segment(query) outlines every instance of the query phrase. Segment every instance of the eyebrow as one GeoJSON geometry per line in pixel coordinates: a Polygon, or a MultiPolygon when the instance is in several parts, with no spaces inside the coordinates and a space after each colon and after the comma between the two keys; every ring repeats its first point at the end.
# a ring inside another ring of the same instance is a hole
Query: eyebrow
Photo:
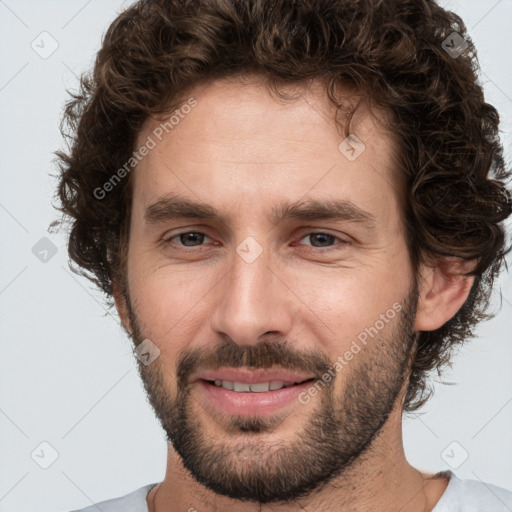
{"type": "MultiPolygon", "coordinates": [[[[376,224],[376,216],[362,209],[349,200],[310,199],[293,203],[283,203],[272,208],[269,217],[272,223],[276,223],[290,219],[306,221],[319,220],[338,220],[364,224],[371,228],[376,224]]],[[[229,219],[214,207],[205,203],[193,201],[181,196],[163,197],[145,209],[144,219],[147,224],[157,224],[173,220],[190,219],[210,219],[219,221],[225,224],[229,224],[229,219]]]]}

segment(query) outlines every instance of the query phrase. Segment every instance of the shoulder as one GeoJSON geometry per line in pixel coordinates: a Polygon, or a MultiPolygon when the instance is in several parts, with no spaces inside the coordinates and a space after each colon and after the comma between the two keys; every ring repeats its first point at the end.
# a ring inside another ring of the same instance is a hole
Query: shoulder
{"type": "Polygon", "coordinates": [[[146,512],[148,511],[146,499],[148,493],[157,483],[149,484],[121,497],[108,500],[94,504],[83,509],[71,511],[72,512],[98,512],[99,509],[103,512],[146,512]]]}
{"type": "Polygon", "coordinates": [[[487,512],[492,510],[494,512],[510,512],[512,509],[512,491],[478,480],[466,479],[459,479],[451,470],[444,473],[451,478],[449,484],[445,492],[435,507],[431,512],[487,512]]]}

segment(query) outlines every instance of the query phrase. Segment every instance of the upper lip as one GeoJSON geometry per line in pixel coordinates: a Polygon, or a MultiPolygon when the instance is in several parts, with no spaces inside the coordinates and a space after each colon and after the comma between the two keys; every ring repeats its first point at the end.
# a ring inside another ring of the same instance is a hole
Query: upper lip
{"type": "Polygon", "coordinates": [[[217,380],[243,383],[248,384],[254,384],[274,381],[278,381],[296,383],[300,383],[313,378],[313,375],[304,374],[282,370],[269,371],[267,370],[255,370],[228,368],[221,368],[214,370],[206,370],[196,374],[192,377],[191,382],[202,380],[213,381],[217,380]]]}

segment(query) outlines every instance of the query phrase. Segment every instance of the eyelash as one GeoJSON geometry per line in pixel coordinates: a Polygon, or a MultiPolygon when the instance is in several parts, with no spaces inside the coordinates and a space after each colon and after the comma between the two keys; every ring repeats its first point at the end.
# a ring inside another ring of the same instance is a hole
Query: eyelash
{"type": "MultiPolygon", "coordinates": [[[[339,237],[323,231],[314,231],[313,232],[309,232],[300,238],[300,241],[307,237],[312,235],[316,235],[320,234],[329,236],[339,241],[341,245],[346,245],[351,243],[339,237]]],[[[209,238],[206,234],[200,231],[184,231],[176,234],[163,240],[167,244],[175,244],[172,240],[186,234],[192,233],[202,235],[209,238]]],[[[330,250],[336,250],[336,247],[329,247],[321,248],[323,247],[305,246],[310,248],[307,250],[320,250],[320,252],[327,252],[330,250]]],[[[177,244],[179,247],[185,251],[193,251],[197,247],[204,247],[201,245],[193,247],[188,247],[183,245],[177,244]]]]}

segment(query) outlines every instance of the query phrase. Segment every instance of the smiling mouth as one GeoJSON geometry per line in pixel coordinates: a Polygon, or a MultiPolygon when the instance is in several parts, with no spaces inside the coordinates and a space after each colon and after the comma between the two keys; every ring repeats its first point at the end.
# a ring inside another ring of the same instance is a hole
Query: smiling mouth
{"type": "Polygon", "coordinates": [[[220,380],[203,380],[209,384],[217,387],[221,387],[230,391],[241,393],[259,393],[275,391],[285,388],[312,382],[315,378],[311,378],[300,382],[278,381],[271,381],[251,384],[234,381],[220,380]]]}

